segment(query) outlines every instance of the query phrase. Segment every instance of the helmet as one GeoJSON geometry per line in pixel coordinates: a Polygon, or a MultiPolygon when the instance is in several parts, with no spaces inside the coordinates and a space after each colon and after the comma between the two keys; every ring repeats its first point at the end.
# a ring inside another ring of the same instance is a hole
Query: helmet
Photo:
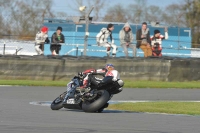
{"type": "Polygon", "coordinates": [[[43,32],[48,32],[48,27],[44,26],[41,28],[42,33],[43,32]]]}
{"type": "Polygon", "coordinates": [[[110,70],[114,70],[114,65],[112,64],[106,64],[105,68],[109,71],[110,70]]]}
{"type": "Polygon", "coordinates": [[[82,72],[78,72],[78,77],[83,79],[83,78],[87,77],[85,76],[87,75],[82,72]]]}

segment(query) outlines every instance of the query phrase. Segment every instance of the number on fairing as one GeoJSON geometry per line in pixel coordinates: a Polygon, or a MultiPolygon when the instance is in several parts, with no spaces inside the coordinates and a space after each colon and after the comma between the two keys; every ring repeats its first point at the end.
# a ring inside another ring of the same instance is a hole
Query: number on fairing
{"type": "Polygon", "coordinates": [[[75,104],[75,103],[74,99],[68,99],[67,102],[67,104],[75,104]]]}

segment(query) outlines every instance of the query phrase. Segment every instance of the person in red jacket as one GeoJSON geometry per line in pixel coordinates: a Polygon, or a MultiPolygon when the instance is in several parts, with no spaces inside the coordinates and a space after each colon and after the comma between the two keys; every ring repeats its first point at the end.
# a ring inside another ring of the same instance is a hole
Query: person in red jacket
{"type": "Polygon", "coordinates": [[[161,54],[162,48],[162,42],[164,39],[168,39],[168,30],[169,29],[165,28],[165,36],[161,35],[159,30],[154,30],[154,36],[151,37],[150,40],[151,38],[152,53],[153,56],[162,56],[162,52],[161,54]]]}

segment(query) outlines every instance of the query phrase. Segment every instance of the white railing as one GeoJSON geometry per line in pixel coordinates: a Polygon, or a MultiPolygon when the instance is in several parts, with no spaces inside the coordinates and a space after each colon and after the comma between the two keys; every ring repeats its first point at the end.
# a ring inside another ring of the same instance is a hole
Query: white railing
{"type": "MultiPolygon", "coordinates": [[[[0,54],[7,55],[5,54],[14,55],[20,54],[25,55],[36,55],[34,47],[34,41],[13,41],[6,40],[8,41],[0,40],[0,54]],[[25,45],[27,44],[33,44],[31,45],[25,45]],[[9,45],[5,44],[8,43],[9,43],[9,45]],[[23,44],[23,48],[22,46],[23,44]]],[[[181,48],[167,47],[163,47],[162,55],[164,56],[181,57],[194,57],[199,58],[200,56],[200,48],[187,48],[185,47],[181,48]],[[177,50],[177,53],[172,52],[168,51],[170,52],[163,51],[167,49],[176,50],[177,50]],[[181,52],[183,50],[187,50],[191,52],[181,52]]],[[[69,49],[64,53],[62,54],[67,55],[73,55],[78,56],[79,52],[83,53],[83,48],[84,44],[70,44],[64,43],[61,45],[66,46],[76,46],[71,49],[69,51],[69,49]],[[75,52],[75,51],[77,52],[72,54],[72,52],[75,52]]],[[[102,52],[106,53],[106,49],[102,49],[104,48],[102,47],[99,49],[94,49],[98,47],[100,47],[96,45],[98,44],[88,44],[87,52],[102,52]]],[[[141,50],[137,50],[137,57],[139,56],[143,57],[143,53],[141,50]]],[[[119,45],[117,53],[122,53],[124,52],[122,48],[119,45]]],[[[130,49],[129,53],[132,54],[132,52],[130,49]]]]}

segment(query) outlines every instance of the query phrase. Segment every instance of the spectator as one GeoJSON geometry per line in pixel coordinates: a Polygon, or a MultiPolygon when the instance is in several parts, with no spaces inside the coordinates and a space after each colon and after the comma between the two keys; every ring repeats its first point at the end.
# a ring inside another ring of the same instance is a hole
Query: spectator
{"type": "Polygon", "coordinates": [[[159,30],[154,30],[154,36],[151,37],[150,40],[151,38],[152,53],[153,56],[162,56],[162,52],[161,54],[162,48],[162,40],[164,39],[168,39],[168,30],[169,29],[165,28],[165,36],[161,35],[159,30]]]}
{"type": "Polygon", "coordinates": [[[124,52],[126,57],[128,57],[128,48],[131,48],[133,51],[133,57],[136,57],[136,45],[132,44],[134,38],[133,37],[132,29],[131,28],[128,22],[127,22],[122,29],[121,31],[120,29],[119,36],[120,41],[122,48],[123,46],[124,52]]]}
{"type": "Polygon", "coordinates": [[[112,32],[114,29],[114,25],[112,24],[108,24],[107,28],[102,28],[98,34],[97,34],[96,38],[98,46],[102,46],[107,48],[107,57],[111,56],[110,55],[110,48],[112,48],[112,56],[115,57],[116,57],[116,53],[117,47],[114,43],[114,39],[112,37],[112,32]],[[112,42],[108,42],[107,38],[109,37],[110,35],[110,41],[112,42]]]}
{"type": "Polygon", "coordinates": [[[48,28],[45,26],[41,28],[41,31],[36,34],[35,41],[35,49],[38,55],[43,55],[44,53],[44,43],[49,43],[50,42],[48,38],[47,31],[48,33],[48,28]]]}
{"type": "Polygon", "coordinates": [[[62,31],[62,27],[57,27],[57,29],[55,33],[54,32],[51,38],[51,44],[50,48],[52,55],[58,55],[60,50],[61,50],[61,44],[59,43],[65,43],[65,39],[63,34],[61,33],[62,31]]]}
{"type": "Polygon", "coordinates": [[[165,36],[161,35],[159,30],[154,30],[154,36],[153,36],[150,38],[151,40],[151,44],[153,48],[154,46],[154,44],[157,43],[161,46],[159,47],[162,47],[162,40],[164,39],[168,39],[168,30],[166,26],[165,31],[165,36]]]}
{"type": "Polygon", "coordinates": [[[142,28],[137,31],[136,40],[137,38],[137,48],[141,48],[142,49],[144,53],[144,57],[152,56],[151,44],[150,37],[150,32],[148,27],[147,29],[147,23],[145,22],[142,23],[142,28]]]}

